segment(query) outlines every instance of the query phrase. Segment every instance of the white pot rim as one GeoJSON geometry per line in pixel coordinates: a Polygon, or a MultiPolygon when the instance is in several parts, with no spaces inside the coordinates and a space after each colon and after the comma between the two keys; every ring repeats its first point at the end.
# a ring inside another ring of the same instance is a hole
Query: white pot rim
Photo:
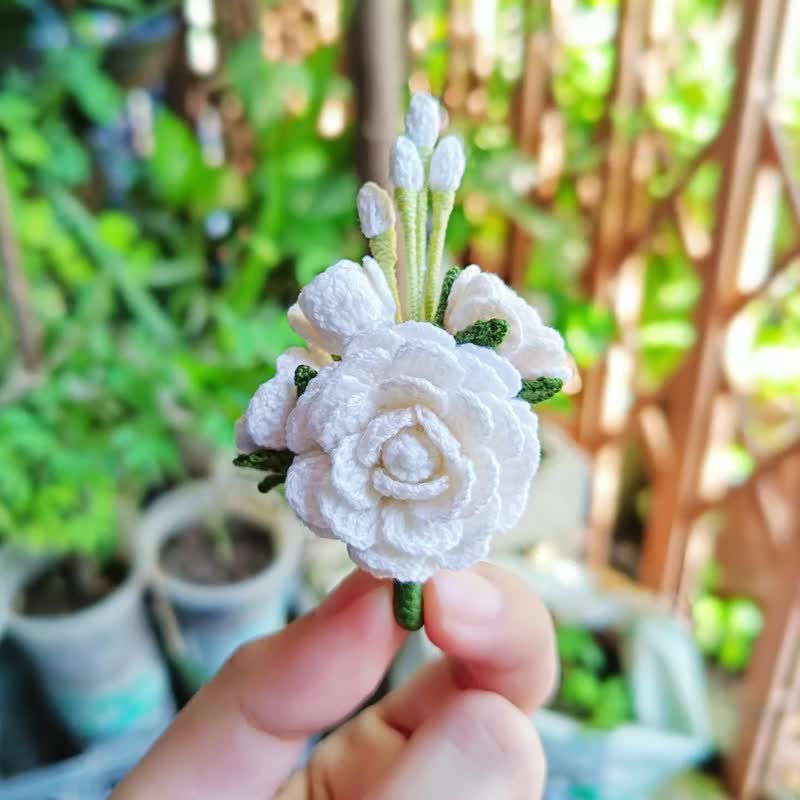
{"type": "Polygon", "coordinates": [[[144,580],[143,564],[131,554],[128,564],[128,573],[119,585],[100,600],[82,609],[64,614],[42,615],[33,615],[16,611],[13,604],[16,596],[30,578],[42,571],[50,564],[58,560],[63,556],[29,557],[21,562],[12,579],[12,588],[9,593],[7,630],[12,636],[24,640],[41,640],[50,641],[61,638],[71,638],[91,629],[97,629],[112,626],[119,617],[140,601],[144,580]]]}
{"type": "Polygon", "coordinates": [[[263,597],[273,591],[281,591],[296,570],[302,553],[305,530],[279,496],[273,493],[265,495],[258,493],[255,486],[239,481],[199,480],[187,483],[166,493],[152,504],[142,515],[136,530],[135,541],[140,550],[145,568],[155,590],[161,592],[178,605],[199,610],[238,605],[263,597]],[[162,565],[160,557],[163,544],[187,524],[200,520],[208,513],[220,509],[231,515],[249,521],[273,533],[275,546],[274,558],[264,569],[247,578],[233,583],[212,585],[196,583],[167,572],[162,565]]]}

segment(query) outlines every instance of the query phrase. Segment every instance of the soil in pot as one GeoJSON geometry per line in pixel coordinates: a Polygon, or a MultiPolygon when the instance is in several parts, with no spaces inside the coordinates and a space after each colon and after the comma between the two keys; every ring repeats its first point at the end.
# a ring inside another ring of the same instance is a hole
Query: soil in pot
{"type": "Polygon", "coordinates": [[[114,591],[124,580],[128,573],[128,566],[121,558],[114,558],[99,562],[92,558],[75,556],[58,560],[28,581],[17,597],[17,607],[20,613],[30,616],[59,616],[74,613],[98,603],[114,591]]]}
{"type": "Polygon", "coordinates": [[[252,522],[235,517],[227,517],[216,527],[206,522],[197,522],[180,529],[166,541],[162,549],[161,562],[167,573],[184,580],[201,585],[224,585],[244,580],[266,569],[275,559],[275,538],[271,531],[252,522]]]}

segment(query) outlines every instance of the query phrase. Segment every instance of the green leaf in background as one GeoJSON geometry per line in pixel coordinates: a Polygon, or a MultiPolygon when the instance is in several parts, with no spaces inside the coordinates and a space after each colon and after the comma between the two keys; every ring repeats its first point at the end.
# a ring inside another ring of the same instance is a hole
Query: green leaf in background
{"type": "Polygon", "coordinates": [[[101,69],[99,54],[88,48],[73,48],[50,51],[50,56],[56,69],[76,102],[91,120],[100,124],[108,124],[115,120],[121,112],[123,105],[122,93],[116,85],[101,69]]]}

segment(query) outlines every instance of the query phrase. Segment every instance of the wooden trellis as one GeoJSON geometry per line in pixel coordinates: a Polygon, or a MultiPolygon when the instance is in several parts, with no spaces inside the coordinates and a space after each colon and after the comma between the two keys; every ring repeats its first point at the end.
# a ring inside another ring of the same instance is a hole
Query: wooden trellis
{"type": "MultiPolygon", "coordinates": [[[[617,513],[624,447],[634,440],[641,445],[647,468],[651,499],[640,569],[641,581],[683,612],[695,589],[696,559],[689,557],[708,528],[709,511],[729,517],[719,533],[728,553],[750,553],[768,579],[755,593],[765,611],[766,625],[746,678],[738,739],[727,772],[737,797],[755,797],[764,791],[800,778],[800,515],[793,501],[800,488],[800,441],[791,441],[772,453],[753,452],[756,464],[744,485],[732,487],[708,478],[714,449],[737,434],[725,420],[739,398],[723,367],[723,350],[731,322],[800,259],[800,190],[791,176],[790,152],[772,113],[781,65],[800,36],[791,0],[741,2],[735,60],[737,75],[729,111],[721,132],[690,161],[667,196],[653,200],[645,183],[659,155],[660,141],[651,129],[633,138],[611,122],[614,116],[640,107],[645,99],[644,63],[659,34],[654,23],[657,0],[624,0],[621,5],[616,38],[617,61],[609,111],[597,138],[605,143],[600,199],[595,207],[591,253],[584,284],[593,301],[615,312],[619,334],[605,358],[585,374],[573,436],[595,459],[594,495],[585,555],[596,564],[607,563],[617,513]],[[722,176],[716,197],[709,245],[702,255],[689,256],[704,287],[695,312],[696,341],[679,369],[655,391],[645,391],[636,383],[638,305],[643,291],[642,255],[666,224],[683,233],[681,197],[700,167],[716,164],[722,176]],[[780,192],[794,219],[794,239],[786,250],[772,255],[770,270],[751,286],[741,282],[747,239],[756,224],[754,211],[763,201],[758,189],[766,172],[779,176],[780,192]]],[[[516,101],[517,137],[523,152],[541,159],[548,119],[558,111],[550,94],[552,32],[536,29],[526,40],[525,72],[516,101]]],[[[531,239],[518,229],[510,238],[505,274],[514,283],[521,286],[531,239]]],[[[460,27],[462,55],[448,75],[460,90],[475,83],[467,68],[470,39],[460,27]]],[[[453,1],[450,13],[457,24],[469,4],[453,1]]],[[[464,91],[444,95],[457,100],[464,91]]]]}

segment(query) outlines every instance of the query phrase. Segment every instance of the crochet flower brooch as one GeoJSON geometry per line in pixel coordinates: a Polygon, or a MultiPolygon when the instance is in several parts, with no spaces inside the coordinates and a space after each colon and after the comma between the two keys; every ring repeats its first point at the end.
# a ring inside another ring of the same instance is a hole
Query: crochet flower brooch
{"type": "Polygon", "coordinates": [[[307,341],[307,348],[291,348],[278,358],[275,376],[259,387],[236,426],[237,464],[266,472],[258,488],[264,492],[284,482],[287,503],[313,533],[345,542],[353,562],[374,575],[395,580],[395,617],[410,631],[423,625],[422,584],[439,569],[464,569],[486,556],[492,536],[512,529],[523,512],[540,457],[536,417],[530,406],[557,393],[572,371],[560,334],[543,324],[537,312],[494,274],[484,273],[475,265],[441,274],[446,228],[466,164],[459,139],[449,135],[436,144],[440,127],[439,105],[430,95],[413,96],[406,119],[406,134],[396,139],[391,158],[391,174],[405,251],[404,304],[398,290],[395,210],[388,194],[375,183],[365,183],[358,195],[358,217],[372,253],[360,264],[342,259],[309,282],[289,312],[290,326],[307,341]]]}

